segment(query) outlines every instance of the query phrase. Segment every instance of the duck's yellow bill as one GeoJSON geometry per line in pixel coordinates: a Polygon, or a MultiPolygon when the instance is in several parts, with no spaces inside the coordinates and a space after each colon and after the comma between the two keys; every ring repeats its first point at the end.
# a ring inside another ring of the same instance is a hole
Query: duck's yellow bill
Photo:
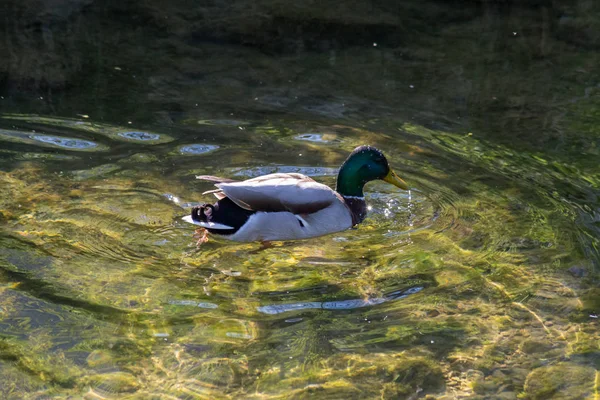
{"type": "Polygon", "coordinates": [[[390,169],[389,173],[387,174],[385,178],[383,178],[384,181],[404,190],[409,190],[409,187],[406,182],[401,179],[394,171],[390,169]]]}

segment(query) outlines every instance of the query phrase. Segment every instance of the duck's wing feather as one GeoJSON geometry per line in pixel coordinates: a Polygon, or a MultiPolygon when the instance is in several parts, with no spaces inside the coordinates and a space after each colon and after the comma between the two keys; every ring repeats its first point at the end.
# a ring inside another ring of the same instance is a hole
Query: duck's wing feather
{"type": "Polygon", "coordinates": [[[196,179],[208,181],[212,182],[221,183],[235,182],[235,180],[228,178],[224,178],[215,176],[205,175],[198,175],[197,174],[196,179]]]}
{"type": "Polygon", "coordinates": [[[287,211],[297,214],[311,214],[329,206],[339,199],[335,192],[327,186],[319,183],[308,177],[300,174],[294,174],[276,173],[255,178],[240,182],[222,183],[215,184],[228,197],[239,206],[247,210],[272,212],[287,211]]]}
{"type": "Polygon", "coordinates": [[[210,194],[214,194],[216,198],[220,200],[222,199],[226,197],[227,196],[223,193],[222,189],[214,189],[216,190],[211,190],[203,192],[202,195],[210,194]]]}
{"type": "MultiPolygon", "coordinates": [[[[208,175],[196,175],[196,179],[208,181],[217,183],[221,183],[236,182],[235,180],[231,179],[208,175]]],[[[226,197],[226,196],[221,189],[217,189],[213,190],[202,192],[203,195],[208,194],[212,194],[220,200],[226,197]]]]}

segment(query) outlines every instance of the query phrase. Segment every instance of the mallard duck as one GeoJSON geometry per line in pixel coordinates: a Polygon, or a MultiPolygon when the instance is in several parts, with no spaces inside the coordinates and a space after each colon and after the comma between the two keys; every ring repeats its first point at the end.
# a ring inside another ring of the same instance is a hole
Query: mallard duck
{"type": "Polygon", "coordinates": [[[234,241],[245,242],[260,241],[264,242],[310,238],[346,230],[358,224],[364,220],[367,210],[362,187],[369,181],[380,179],[404,190],[408,190],[408,186],[390,167],[386,158],[380,150],[370,146],[360,146],[353,151],[341,166],[337,179],[337,186],[335,191],[323,184],[319,183],[304,175],[296,173],[277,173],[261,176],[243,181],[239,181],[211,176],[197,176],[198,179],[215,182],[217,189],[205,192],[214,194],[218,200],[215,204],[205,204],[192,209],[191,215],[184,217],[185,221],[201,226],[209,233],[234,241]]]}

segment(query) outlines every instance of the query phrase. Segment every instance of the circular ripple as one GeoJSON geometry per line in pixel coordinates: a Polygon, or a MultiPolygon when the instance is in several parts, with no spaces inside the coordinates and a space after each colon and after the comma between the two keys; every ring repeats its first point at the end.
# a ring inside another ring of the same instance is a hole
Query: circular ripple
{"type": "Polygon", "coordinates": [[[35,145],[47,146],[69,150],[82,151],[103,151],[108,150],[108,146],[88,140],[35,133],[33,134],[21,131],[0,129],[0,140],[35,145]]]}
{"type": "Polygon", "coordinates": [[[68,149],[81,150],[86,150],[98,147],[98,145],[94,142],[80,139],[70,138],[66,138],[54,136],[44,135],[30,135],[30,138],[34,140],[68,149]]]}
{"type": "Polygon", "coordinates": [[[220,147],[216,145],[193,144],[189,145],[186,145],[179,148],[179,153],[186,155],[196,155],[208,153],[218,149],[220,147]]]}
{"type": "Polygon", "coordinates": [[[122,132],[118,133],[118,136],[129,140],[144,141],[155,141],[160,139],[160,135],[153,133],[144,132],[140,131],[131,131],[127,132],[122,132]]]}
{"type": "Polygon", "coordinates": [[[321,143],[329,143],[330,141],[323,138],[323,135],[314,133],[304,133],[306,134],[301,134],[294,137],[294,139],[298,140],[314,142],[321,143]]]}
{"type": "Polygon", "coordinates": [[[174,139],[168,135],[151,132],[130,130],[132,127],[116,126],[98,123],[91,121],[84,121],[75,119],[65,118],[44,117],[35,115],[20,115],[16,114],[10,115],[0,115],[0,118],[21,121],[30,124],[55,126],[103,135],[115,140],[130,142],[144,142],[148,144],[156,144],[169,142],[174,139]]]}

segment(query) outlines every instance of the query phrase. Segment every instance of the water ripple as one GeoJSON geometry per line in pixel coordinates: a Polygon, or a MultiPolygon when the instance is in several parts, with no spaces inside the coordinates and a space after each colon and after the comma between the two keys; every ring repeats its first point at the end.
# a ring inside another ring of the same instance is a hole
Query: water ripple
{"type": "Polygon", "coordinates": [[[257,307],[258,311],[265,314],[274,315],[294,311],[310,309],[343,310],[347,310],[367,307],[384,303],[389,301],[401,299],[413,294],[420,292],[425,287],[419,286],[391,293],[383,297],[366,299],[354,299],[337,301],[321,302],[306,302],[283,304],[261,306],[257,307]]]}
{"type": "Polygon", "coordinates": [[[131,131],[129,132],[123,132],[116,134],[119,136],[129,140],[142,141],[156,141],[160,139],[160,135],[152,133],[135,131],[131,131]]]}
{"type": "Polygon", "coordinates": [[[266,166],[264,167],[258,167],[247,169],[233,169],[232,171],[234,176],[250,177],[255,177],[268,174],[277,173],[298,173],[310,176],[335,176],[338,172],[337,168],[318,167],[296,166],[266,166]]]}
{"type": "Polygon", "coordinates": [[[190,144],[179,147],[178,152],[184,155],[196,155],[205,154],[219,149],[219,145],[201,144],[190,144]]]}
{"type": "Polygon", "coordinates": [[[294,136],[294,139],[297,140],[302,141],[306,141],[318,143],[331,143],[333,139],[328,139],[325,135],[317,133],[306,133],[294,136]]]}
{"type": "Polygon", "coordinates": [[[25,132],[21,131],[0,129],[0,140],[36,145],[40,145],[46,147],[58,148],[62,149],[78,151],[103,151],[108,150],[108,147],[98,143],[88,140],[69,137],[56,136],[52,135],[25,132]]]}
{"type": "Polygon", "coordinates": [[[46,126],[56,126],[74,130],[103,135],[115,140],[130,142],[140,142],[146,144],[157,144],[170,142],[174,139],[168,135],[145,131],[131,130],[124,127],[105,124],[84,120],[65,118],[47,117],[32,115],[6,114],[1,116],[4,119],[23,122],[28,124],[32,124],[46,126]]]}

